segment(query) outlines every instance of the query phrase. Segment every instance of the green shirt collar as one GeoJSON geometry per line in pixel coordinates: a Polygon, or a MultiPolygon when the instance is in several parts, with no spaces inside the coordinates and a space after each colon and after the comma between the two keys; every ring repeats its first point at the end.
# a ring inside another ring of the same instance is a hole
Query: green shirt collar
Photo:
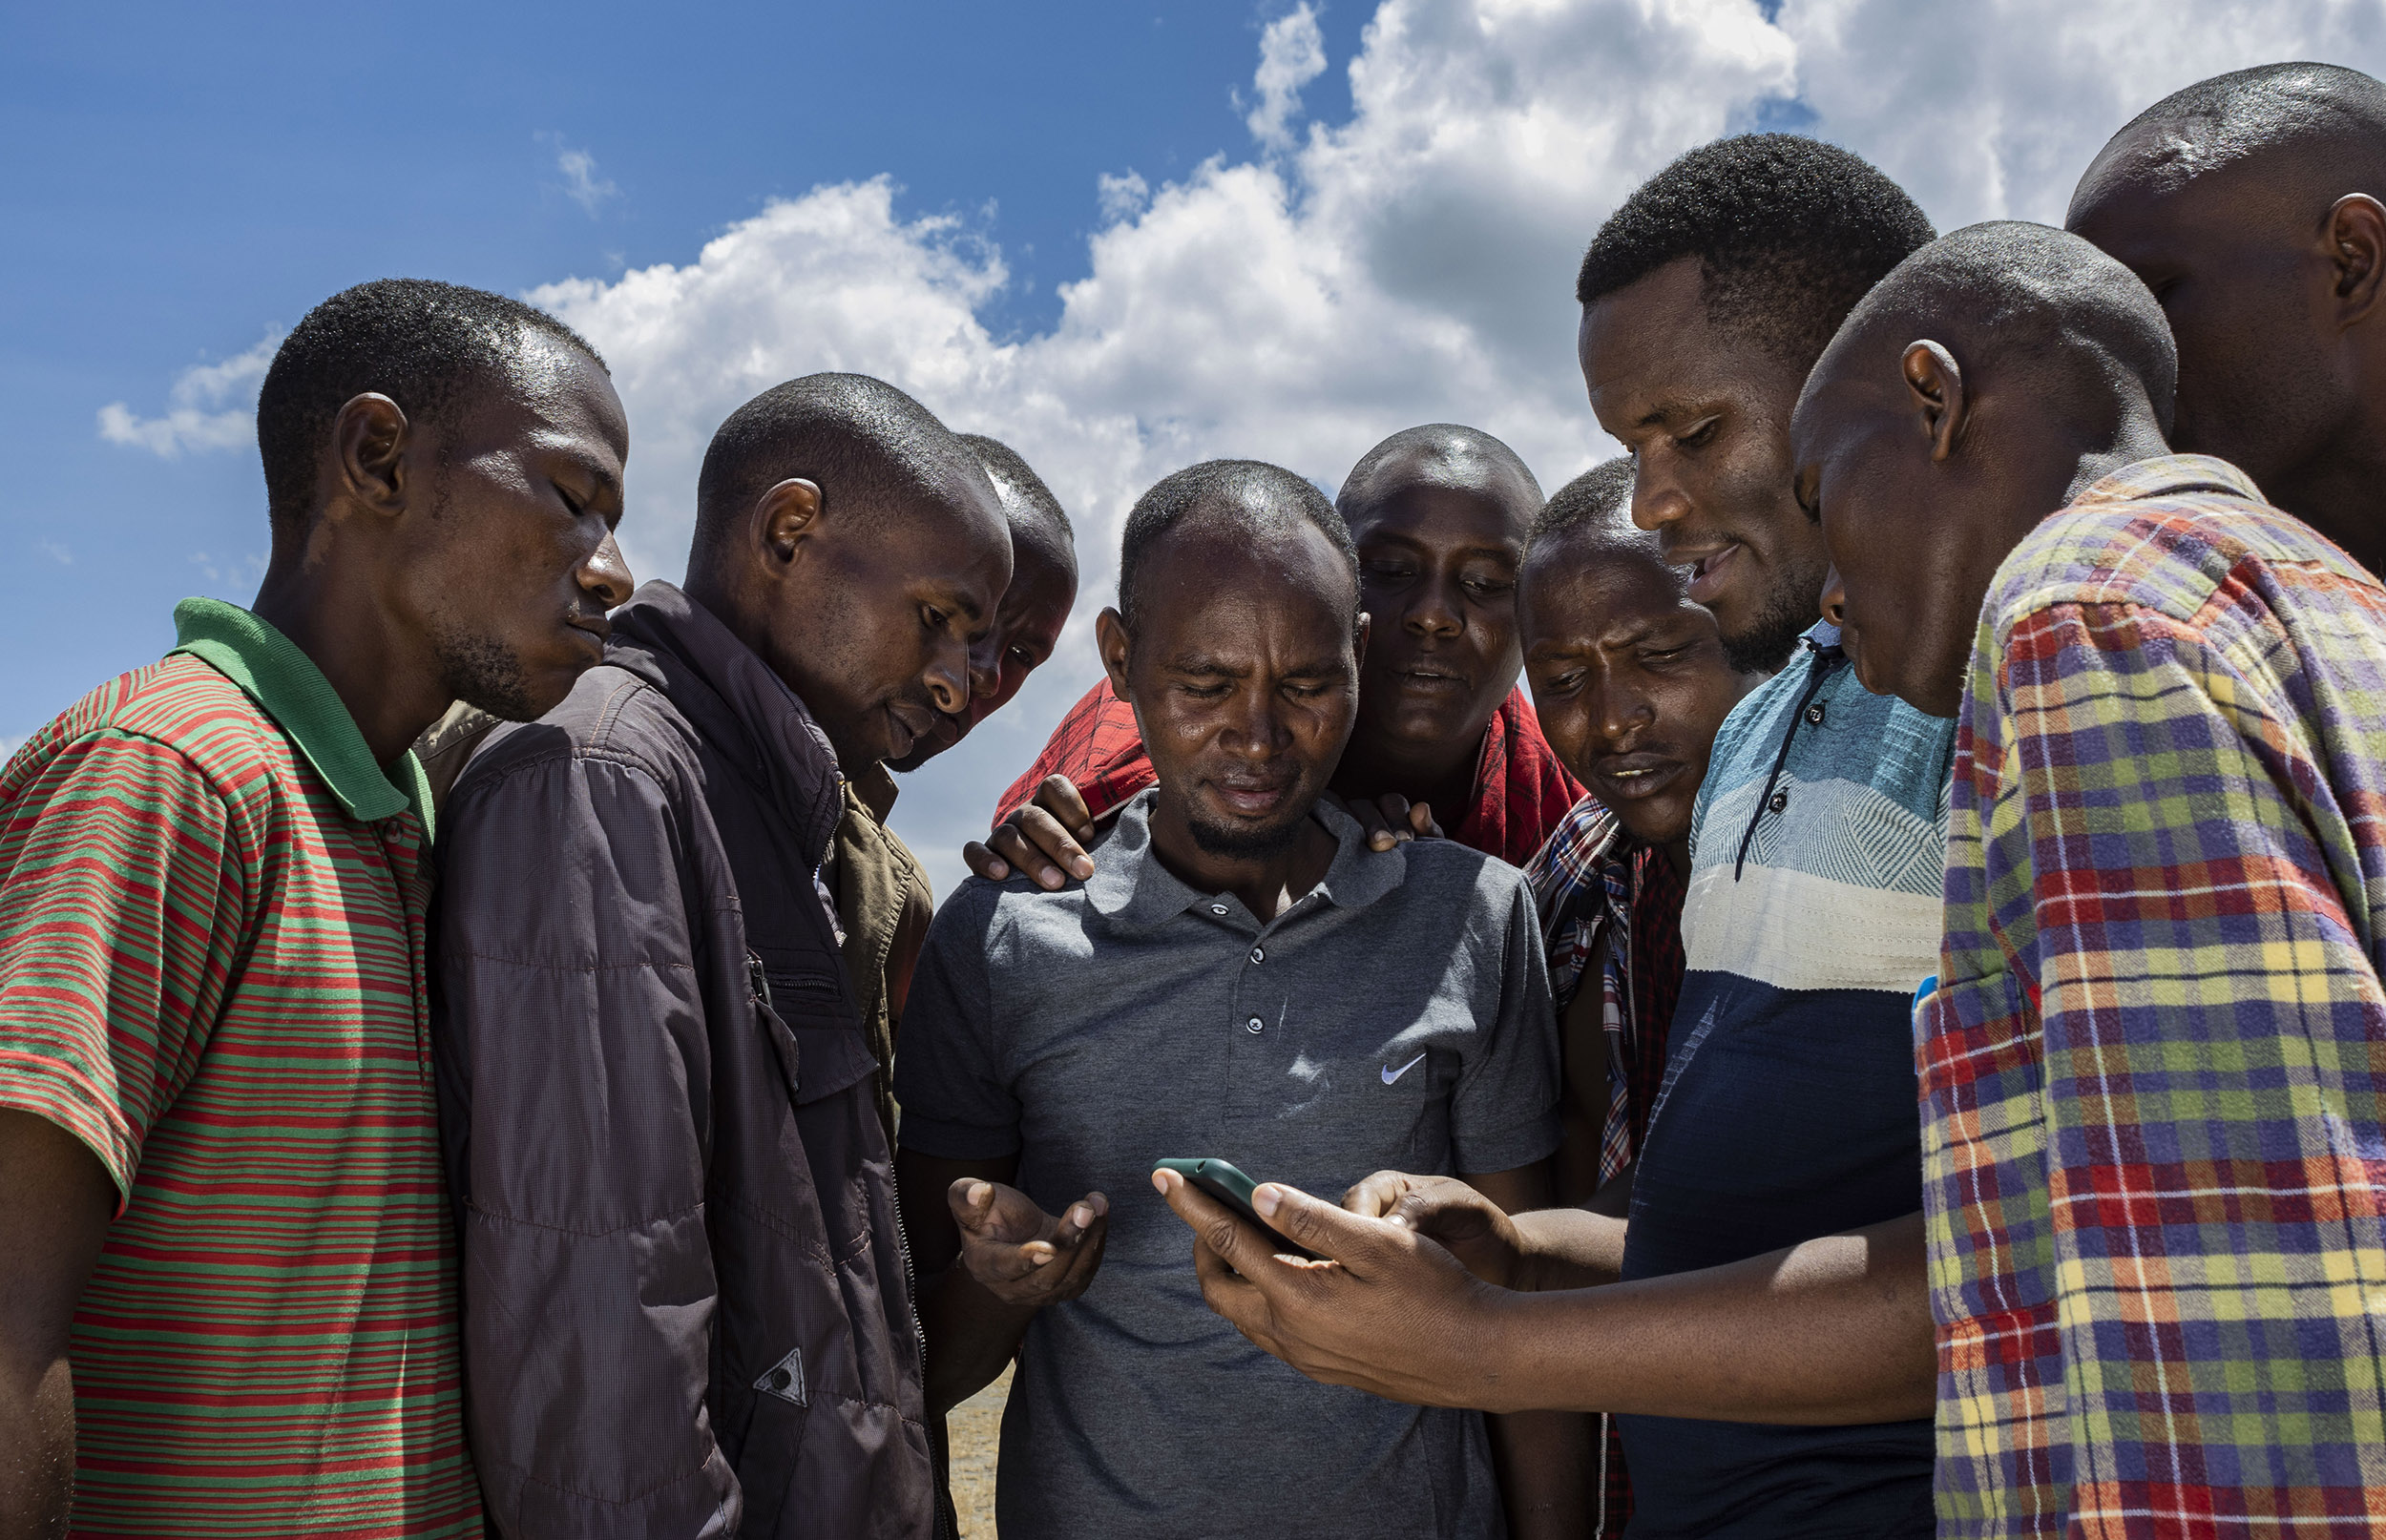
{"type": "Polygon", "coordinates": [[[376,763],[350,712],[314,661],[285,635],[250,611],[213,599],[195,597],[182,600],[174,611],[178,642],[172,652],[199,656],[241,688],[291,739],[353,819],[373,822],[413,808],[429,837],[432,821],[430,794],[422,765],[409,749],[391,774],[376,763]]]}

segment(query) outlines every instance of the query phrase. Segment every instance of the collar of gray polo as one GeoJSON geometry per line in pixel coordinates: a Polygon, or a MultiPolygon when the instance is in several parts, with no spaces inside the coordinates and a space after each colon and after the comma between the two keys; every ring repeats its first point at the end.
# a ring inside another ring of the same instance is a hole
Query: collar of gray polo
{"type": "MultiPolygon", "coordinates": [[[[1158,792],[1153,787],[1139,794],[1121,808],[1114,833],[1094,853],[1096,871],[1084,886],[1089,905],[1120,929],[1148,930],[1163,925],[1195,905],[1212,902],[1213,896],[1196,890],[1169,871],[1151,851],[1149,816],[1158,792]]],[[[1389,852],[1370,851],[1357,822],[1331,804],[1321,802],[1312,815],[1337,839],[1337,853],[1315,892],[1322,901],[1348,909],[1363,908],[1395,889],[1405,878],[1406,846],[1397,845],[1389,852]]],[[[1241,908],[1240,900],[1222,894],[1215,899],[1241,908]]]]}

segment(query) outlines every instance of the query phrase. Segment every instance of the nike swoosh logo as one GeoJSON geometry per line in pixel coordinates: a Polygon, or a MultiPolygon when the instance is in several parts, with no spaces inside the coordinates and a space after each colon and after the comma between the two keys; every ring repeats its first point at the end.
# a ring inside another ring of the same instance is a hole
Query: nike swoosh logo
{"type": "Polygon", "coordinates": [[[1381,1069],[1382,1083],[1389,1085],[1393,1083],[1423,1059],[1427,1055],[1421,1052],[1396,1071],[1387,1065],[1381,1069]]]}

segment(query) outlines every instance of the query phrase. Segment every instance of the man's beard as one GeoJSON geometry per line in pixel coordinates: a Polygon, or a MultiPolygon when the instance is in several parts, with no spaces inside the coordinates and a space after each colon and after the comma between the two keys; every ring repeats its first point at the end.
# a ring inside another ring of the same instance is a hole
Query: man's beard
{"type": "Polygon", "coordinates": [[[1773,674],[1785,666],[1800,636],[1821,618],[1818,600],[1825,577],[1818,571],[1804,599],[1796,583],[1785,583],[1767,595],[1766,606],[1750,625],[1740,633],[1721,636],[1728,664],[1735,672],[1773,674]]]}
{"type": "Polygon", "coordinates": [[[1298,816],[1287,818],[1283,822],[1257,827],[1212,823],[1196,816],[1188,819],[1188,826],[1194,842],[1204,854],[1234,860],[1258,860],[1283,854],[1296,843],[1312,809],[1305,806],[1298,816]]]}
{"type": "Polygon", "coordinates": [[[543,715],[544,708],[533,697],[528,676],[517,653],[491,636],[444,628],[433,636],[434,655],[450,696],[506,721],[530,721],[543,715]]]}

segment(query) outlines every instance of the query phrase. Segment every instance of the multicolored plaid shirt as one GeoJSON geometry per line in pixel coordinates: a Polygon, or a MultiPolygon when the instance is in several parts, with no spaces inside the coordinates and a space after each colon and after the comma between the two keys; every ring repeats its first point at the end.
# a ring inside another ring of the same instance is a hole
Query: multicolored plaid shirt
{"type": "Polygon", "coordinates": [[[1632,839],[1608,808],[1587,793],[1525,867],[1540,919],[1557,1011],[1561,1022],[1581,986],[1589,961],[1605,945],[1601,972],[1602,1022],[1607,1042],[1609,1097],[1601,1131],[1599,1180],[1603,1184],[1633,1160],[1664,1073],[1668,1030],[1685,968],[1680,925],[1686,885],[1662,851],[1632,839]]]}
{"type": "Polygon", "coordinates": [[[73,1532],[87,1536],[445,1537],[481,1534],[480,1497],[462,1422],[455,1232],[436,1138],[425,979],[429,788],[410,755],[385,775],[341,699],[305,654],[255,614],[208,599],[180,605],[177,654],[98,687],[27,742],[0,773],[0,1105],[42,1117],[82,1140],[114,1181],[119,1205],[72,1323],[77,1453],[73,1532]]]}
{"type": "Polygon", "coordinates": [[[2175,455],[2131,465],[2039,527],[1999,567],[1985,605],[1959,721],[1948,854],[1941,982],[1917,1013],[1930,1259],[1939,1354],[1937,1503],[1941,1535],[2355,1535],[2386,1526],[2386,1009],[2378,975],[2386,919],[2386,590],[2328,541],[2262,503],[2251,482],[2220,461],[2175,455]]]}
{"type": "MultiPolygon", "coordinates": [[[[1509,693],[1486,728],[1474,782],[1474,800],[1454,823],[1442,819],[1453,841],[1522,866],[1583,795],[1583,788],[1564,770],[1543,738],[1530,704],[1519,688],[1509,693]]],[[[1045,780],[1056,774],[1066,776],[1078,789],[1094,820],[1106,818],[1156,780],[1131,706],[1118,697],[1104,677],[1067,712],[1035,763],[1006,792],[994,811],[994,825],[1032,800],[1045,780]]]]}

